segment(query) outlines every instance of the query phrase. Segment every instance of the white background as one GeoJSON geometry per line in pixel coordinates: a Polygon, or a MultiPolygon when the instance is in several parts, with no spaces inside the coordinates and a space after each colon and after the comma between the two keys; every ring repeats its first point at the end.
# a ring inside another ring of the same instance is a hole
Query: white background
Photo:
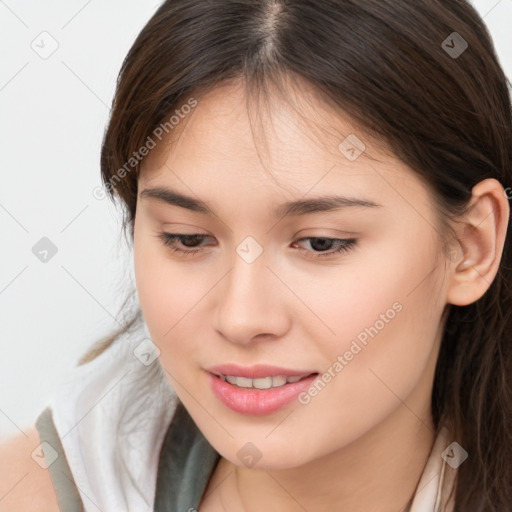
{"type": "MultiPolygon", "coordinates": [[[[130,253],[121,234],[121,214],[107,199],[97,200],[91,192],[100,185],[99,158],[101,144],[120,64],[138,33],[161,2],[109,0],[56,0],[43,2],[34,0],[0,0],[0,178],[0,234],[0,436],[13,434],[31,426],[64,375],[94,341],[118,325],[115,318],[127,290],[133,281],[130,253]],[[58,42],[57,52],[43,60],[30,46],[44,30],[58,42]],[[42,237],[48,237],[57,247],[58,253],[46,263],[38,261],[31,249],[42,237]]],[[[512,78],[512,0],[476,0],[474,4],[488,25],[507,76],[512,78]]]]}

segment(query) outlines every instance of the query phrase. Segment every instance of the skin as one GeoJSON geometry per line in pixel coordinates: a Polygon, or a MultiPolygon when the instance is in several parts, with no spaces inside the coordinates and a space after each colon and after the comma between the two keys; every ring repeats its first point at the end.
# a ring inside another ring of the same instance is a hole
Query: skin
{"type": "Polygon", "coordinates": [[[263,115],[259,127],[265,131],[265,150],[255,143],[261,132],[250,125],[243,87],[237,82],[209,91],[194,110],[143,162],[134,228],[134,259],[137,288],[143,313],[167,377],[201,431],[222,456],[200,504],[199,511],[243,511],[294,512],[300,510],[390,512],[401,510],[413,495],[436,436],[429,407],[444,315],[449,304],[466,305],[480,298],[491,283],[499,266],[509,212],[504,190],[496,180],[486,180],[475,187],[469,213],[453,225],[457,235],[451,256],[442,252],[436,210],[430,194],[415,173],[342,115],[321,104],[304,85],[296,98],[309,121],[332,129],[323,139],[276,95],[271,97],[271,117],[263,115]],[[266,364],[325,373],[362,330],[373,325],[396,302],[402,308],[324,388],[305,405],[295,401],[275,413],[257,417],[238,414],[221,404],[210,389],[205,367],[229,362],[243,365],[266,364]],[[355,207],[276,219],[268,211],[284,201],[335,193],[379,203],[375,208],[355,207]],[[160,185],[206,201],[216,214],[210,216],[139,195],[142,190],[160,185]],[[202,252],[187,257],[174,252],[157,236],[162,232],[207,235],[198,245],[202,252]],[[303,237],[357,238],[356,244],[347,252],[314,258],[322,250],[303,237]],[[338,150],[338,143],[353,132],[366,144],[366,151],[352,162],[338,150]],[[264,251],[253,263],[247,263],[235,250],[248,235],[254,238],[264,251]],[[247,468],[236,455],[248,441],[262,453],[256,465],[247,468]]]}
{"type": "Polygon", "coordinates": [[[35,427],[25,430],[25,433],[6,439],[0,440],[0,512],[36,512],[40,511],[51,512],[59,512],[57,497],[48,470],[37,464],[31,455],[39,446],[41,442],[37,431],[35,427]]]}

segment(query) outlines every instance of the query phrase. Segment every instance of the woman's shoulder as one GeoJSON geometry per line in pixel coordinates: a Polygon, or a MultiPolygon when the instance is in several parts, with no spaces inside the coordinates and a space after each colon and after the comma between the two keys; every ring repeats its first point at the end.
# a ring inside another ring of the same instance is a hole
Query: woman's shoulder
{"type": "Polygon", "coordinates": [[[34,427],[25,432],[0,440],[0,512],[59,512],[59,508],[57,498],[48,469],[46,470],[38,430],[34,427]]]}

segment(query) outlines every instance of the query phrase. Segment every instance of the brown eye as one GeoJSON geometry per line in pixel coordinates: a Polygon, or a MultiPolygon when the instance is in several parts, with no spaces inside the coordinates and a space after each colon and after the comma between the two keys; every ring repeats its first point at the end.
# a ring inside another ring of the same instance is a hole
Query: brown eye
{"type": "Polygon", "coordinates": [[[203,251],[199,247],[200,242],[208,237],[207,235],[199,234],[173,234],[164,232],[158,233],[158,238],[162,240],[163,244],[168,247],[174,252],[181,253],[184,255],[190,255],[203,251]],[[177,244],[181,244],[184,248],[180,248],[177,244]]]}
{"type": "Polygon", "coordinates": [[[300,239],[297,243],[305,241],[310,241],[309,244],[313,250],[311,250],[300,248],[300,250],[312,253],[312,257],[322,257],[329,256],[343,252],[347,252],[351,250],[358,240],[354,239],[342,239],[322,237],[305,237],[300,239]]]}

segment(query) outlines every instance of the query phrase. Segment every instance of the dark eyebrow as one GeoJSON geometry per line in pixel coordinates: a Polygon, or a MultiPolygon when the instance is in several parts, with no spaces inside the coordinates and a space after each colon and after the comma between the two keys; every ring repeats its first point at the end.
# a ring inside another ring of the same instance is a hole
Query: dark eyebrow
{"type": "MultiPolygon", "coordinates": [[[[346,207],[360,207],[373,208],[383,206],[372,201],[368,200],[338,196],[324,196],[315,198],[302,199],[286,202],[280,205],[271,212],[272,216],[278,218],[289,216],[296,216],[335,210],[346,207]]],[[[215,213],[206,202],[177,192],[163,187],[145,188],[140,193],[140,198],[153,198],[171,205],[183,208],[206,215],[211,215],[215,216],[215,213]]]]}

